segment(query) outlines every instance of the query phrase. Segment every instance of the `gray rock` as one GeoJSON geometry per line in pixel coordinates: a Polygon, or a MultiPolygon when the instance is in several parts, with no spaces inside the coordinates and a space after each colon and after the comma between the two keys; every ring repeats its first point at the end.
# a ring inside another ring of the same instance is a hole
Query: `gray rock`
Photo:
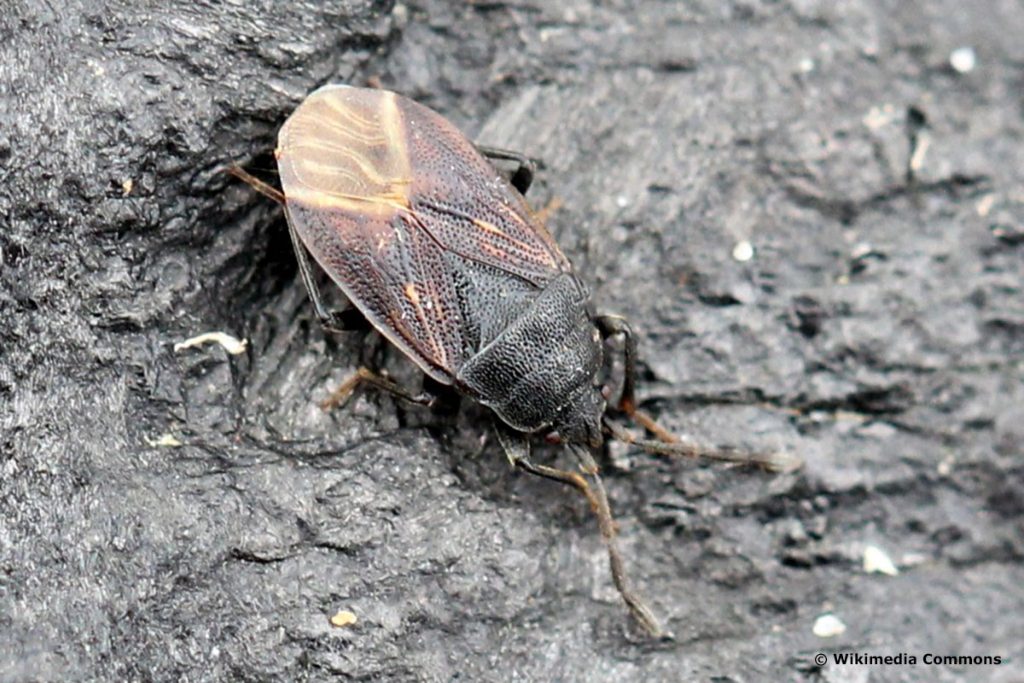
{"type": "MultiPolygon", "coordinates": [[[[0,680],[502,680],[717,681],[818,680],[815,652],[1000,654],[1003,666],[871,668],[871,680],[1005,680],[1024,655],[1024,447],[1024,275],[1022,74],[1024,10],[1019,3],[767,2],[632,3],[442,2],[224,3],[43,3],[14,0],[0,16],[0,680]],[[230,161],[271,173],[275,130],[306,93],[324,82],[373,82],[419,98],[483,141],[522,150],[546,161],[531,200],[562,199],[550,226],[605,310],[627,314],[640,334],[645,407],[669,428],[705,443],[785,449],[804,458],[804,470],[783,476],[619,451],[606,478],[633,578],[677,638],[654,646],[635,633],[613,588],[594,520],[572,493],[510,472],[477,407],[427,412],[369,392],[327,414],[316,405],[359,363],[372,363],[415,387],[417,369],[372,335],[325,337],[311,316],[278,208],[220,171],[230,161]],[[249,340],[240,356],[214,345],[174,352],[173,344],[214,329],[249,340]],[[852,548],[882,547],[901,570],[897,577],[864,573],[852,548]],[[826,611],[846,624],[843,635],[823,641],[810,629],[826,611]],[[949,54],[973,46],[977,64],[967,73],[950,68],[949,54]],[[328,621],[339,609],[354,612],[357,624],[335,629],[328,621]],[[755,249],[747,262],[731,257],[743,239],[755,249]]],[[[828,665],[826,680],[866,680],[864,671],[828,665]]]]}

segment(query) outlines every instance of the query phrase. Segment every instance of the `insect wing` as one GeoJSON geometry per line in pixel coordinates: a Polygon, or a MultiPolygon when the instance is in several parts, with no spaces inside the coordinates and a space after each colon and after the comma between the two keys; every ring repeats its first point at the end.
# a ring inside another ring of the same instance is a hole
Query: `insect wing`
{"type": "Polygon", "coordinates": [[[532,216],[522,199],[452,125],[431,110],[386,91],[330,86],[313,93],[287,121],[280,134],[277,153],[288,218],[311,254],[359,309],[387,337],[437,380],[449,384],[471,351],[463,309],[458,304],[456,273],[460,259],[478,262],[515,276],[539,288],[570,265],[546,230],[532,216]]]}
{"type": "Polygon", "coordinates": [[[297,229],[314,258],[365,316],[394,344],[416,361],[426,373],[442,383],[450,384],[452,377],[460,366],[464,348],[460,311],[455,307],[448,308],[443,304],[445,297],[454,287],[445,269],[437,246],[420,230],[411,230],[399,214],[386,219],[334,210],[312,210],[301,204],[289,201],[287,205],[288,219],[297,229]]]}
{"type": "Polygon", "coordinates": [[[461,256],[522,278],[540,287],[559,274],[570,270],[571,266],[543,224],[536,219],[521,196],[450,122],[431,110],[410,100],[402,98],[398,101],[407,130],[409,156],[416,171],[412,178],[410,201],[424,228],[446,249],[461,256]]]}

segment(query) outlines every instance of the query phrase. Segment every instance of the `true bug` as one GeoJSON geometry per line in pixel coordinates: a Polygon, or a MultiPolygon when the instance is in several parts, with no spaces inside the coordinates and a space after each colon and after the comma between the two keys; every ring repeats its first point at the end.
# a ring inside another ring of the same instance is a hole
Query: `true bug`
{"type": "MultiPolygon", "coordinates": [[[[330,330],[343,326],[344,316],[326,310],[317,291],[310,254],[369,322],[434,380],[478,401],[495,412],[498,437],[511,463],[526,472],[572,485],[586,496],[596,514],[609,554],[614,582],[636,620],[652,636],[663,632],[644,602],[630,587],[616,543],[614,522],[592,452],[602,446],[605,432],[653,451],[687,455],[698,454],[692,446],[638,440],[606,417],[606,398],[601,381],[604,339],[616,334],[624,337],[624,382],[616,409],[632,416],[668,442],[673,439],[635,409],[635,344],[628,324],[622,318],[592,314],[587,290],[548,231],[522,198],[532,179],[533,165],[519,154],[477,147],[438,113],[390,91],[330,85],[313,92],[289,117],[280,132],[276,156],[280,173],[281,193],[237,167],[230,171],[283,205],[302,277],[320,321],[330,330]],[[529,435],[553,435],[577,457],[582,474],[537,464],[529,458],[529,435]],[[515,171],[505,178],[488,159],[517,162],[515,171]]],[[[416,402],[430,403],[427,394],[414,395],[369,370],[362,369],[339,390],[342,397],[364,381],[416,402]]],[[[699,454],[724,459],[751,459],[727,450],[700,450],[699,454]]]]}

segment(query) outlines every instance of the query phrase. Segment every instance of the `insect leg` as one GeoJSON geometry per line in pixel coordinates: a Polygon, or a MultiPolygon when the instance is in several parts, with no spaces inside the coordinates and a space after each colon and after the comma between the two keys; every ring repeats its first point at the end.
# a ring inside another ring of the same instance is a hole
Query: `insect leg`
{"type": "Polygon", "coordinates": [[[413,394],[386,377],[379,375],[364,367],[360,367],[356,372],[346,380],[326,399],[320,405],[322,409],[329,410],[342,405],[348,400],[359,386],[363,384],[368,384],[409,402],[429,407],[434,404],[437,397],[428,392],[413,394]]]}
{"type": "Polygon", "coordinates": [[[289,232],[299,269],[300,277],[307,292],[321,326],[328,333],[338,333],[354,330],[367,330],[370,326],[369,322],[361,312],[353,306],[340,310],[328,310],[323,303],[317,283],[314,276],[313,265],[307,250],[300,240],[289,219],[288,224],[289,232]]]}
{"type": "Polygon", "coordinates": [[[283,193],[255,176],[246,171],[236,164],[233,164],[226,169],[226,172],[245,182],[258,192],[282,205],[285,205],[285,197],[283,193]]]}
{"type": "Polygon", "coordinates": [[[514,170],[502,173],[519,193],[525,196],[532,183],[539,162],[520,153],[508,150],[481,145],[477,145],[477,150],[492,162],[512,162],[515,166],[514,170]]]}
{"type": "Polygon", "coordinates": [[[792,472],[801,468],[804,462],[798,456],[782,451],[751,451],[729,447],[706,446],[678,441],[668,443],[661,441],[640,439],[614,421],[604,417],[603,423],[608,433],[617,440],[637,446],[648,452],[672,457],[701,458],[738,464],[753,464],[772,472],[781,473],[792,472]]]}
{"type": "Polygon", "coordinates": [[[619,316],[611,315],[598,315],[594,320],[604,340],[618,334],[622,335],[624,340],[624,378],[620,398],[616,407],[620,411],[632,416],[636,410],[635,399],[636,371],[636,343],[631,327],[625,319],[619,316]]]}
{"type": "Polygon", "coordinates": [[[621,335],[624,341],[624,379],[620,397],[616,408],[627,415],[658,438],[667,443],[675,443],[679,440],[648,415],[637,408],[635,396],[636,378],[636,342],[630,325],[624,318],[613,315],[602,315],[595,317],[595,322],[603,338],[607,339],[612,336],[621,335]]]}
{"type": "Polygon", "coordinates": [[[604,315],[595,317],[595,322],[604,339],[620,333],[624,338],[625,376],[621,396],[616,408],[630,417],[638,424],[656,437],[658,441],[639,439],[613,421],[605,417],[603,422],[608,432],[618,440],[639,446],[648,452],[690,458],[703,458],[738,463],[757,464],[771,471],[780,472],[792,471],[802,466],[802,461],[795,456],[781,452],[752,452],[726,447],[710,447],[681,442],[679,438],[661,426],[651,417],[636,407],[635,397],[636,375],[636,346],[632,331],[627,321],[619,316],[604,315]]]}
{"type": "Polygon", "coordinates": [[[622,557],[615,540],[617,531],[598,466],[589,450],[583,447],[571,445],[570,449],[576,456],[579,461],[581,470],[593,478],[594,486],[590,494],[584,493],[595,509],[599,523],[599,527],[607,549],[613,581],[635,619],[652,637],[672,639],[672,635],[663,631],[646,602],[635,592],[627,575],[622,557]]]}

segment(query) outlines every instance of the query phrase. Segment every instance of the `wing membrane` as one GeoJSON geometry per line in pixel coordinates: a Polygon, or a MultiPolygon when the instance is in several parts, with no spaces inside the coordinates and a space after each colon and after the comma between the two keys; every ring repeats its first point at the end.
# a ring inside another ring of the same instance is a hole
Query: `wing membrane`
{"type": "Polygon", "coordinates": [[[387,219],[378,216],[352,215],[342,211],[312,210],[290,202],[287,206],[288,216],[315,259],[347,296],[388,339],[416,361],[429,375],[446,384],[462,364],[466,350],[462,312],[455,303],[454,284],[440,249],[431,238],[398,212],[387,219]]]}
{"type": "Polygon", "coordinates": [[[453,125],[433,111],[403,98],[398,106],[406,123],[408,152],[414,172],[409,196],[411,207],[421,218],[422,224],[443,247],[464,257],[521,277],[541,286],[571,266],[545,227],[538,221],[521,196],[453,125]]]}
{"type": "Polygon", "coordinates": [[[450,123],[430,110],[389,92],[332,86],[313,93],[287,121],[279,136],[278,158],[289,220],[314,258],[376,327],[439,382],[449,383],[474,350],[480,326],[465,317],[488,312],[466,302],[465,261],[479,264],[522,281],[516,291],[533,288],[538,294],[551,279],[572,268],[546,229],[537,221],[521,197],[450,123]]]}

